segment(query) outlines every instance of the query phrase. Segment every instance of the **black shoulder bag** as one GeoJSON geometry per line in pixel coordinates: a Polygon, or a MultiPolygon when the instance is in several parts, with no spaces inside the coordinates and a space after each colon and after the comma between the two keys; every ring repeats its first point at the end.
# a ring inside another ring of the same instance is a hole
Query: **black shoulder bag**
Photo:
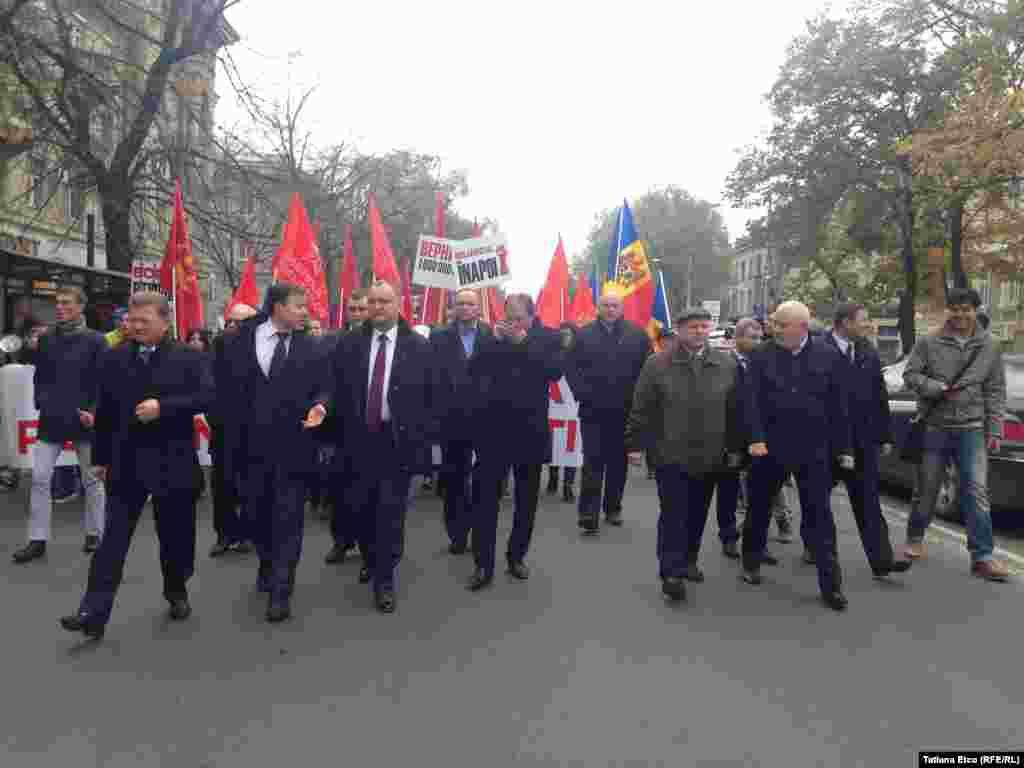
{"type": "MultiPolygon", "coordinates": [[[[920,408],[910,422],[909,429],[900,447],[899,457],[905,462],[916,465],[922,461],[927,418],[942,400],[941,396],[920,408]]],[[[981,350],[981,346],[977,346],[973,351],[965,364],[948,383],[949,388],[955,387],[970,367],[974,364],[981,350]]]]}

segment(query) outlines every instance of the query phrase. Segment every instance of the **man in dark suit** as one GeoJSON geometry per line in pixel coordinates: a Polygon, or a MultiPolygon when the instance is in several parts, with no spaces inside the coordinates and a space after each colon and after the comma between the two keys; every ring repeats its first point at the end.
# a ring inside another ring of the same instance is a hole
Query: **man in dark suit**
{"type": "Polygon", "coordinates": [[[301,332],[307,316],[306,297],[302,287],[280,281],[268,288],[263,312],[243,324],[239,334],[227,345],[227,362],[231,372],[222,399],[231,405],[225,413],[227,472],[238,472],[245,501],[248,524],[259,554],[258,589],[269,594],[266,619],[273,624],[290,618],[295,573],[301,554],[306,500],[311,474],[316,471],[317,446],[312,431],[321,425],[329,409],[330,389],[326,360],[314,339],[301,332]]]}
{"type": "Polygon", "coordinates": [[[532,299],[527,294],[511,294],[506,299],[504,320],[494,326],[495,343],[487,345],[469,364],[469,374],[479,402],[477,426],[480,492],[473,523],[473,550],[476,569],[466,588],[477,591],[491,585],[495,568],[497,528],[502,482],[512,468],[515,478],[514,521],[506,553],[507,572],[516,579],[527,580],[529,571],[524,561],[530,545],[538,501],[542,467],[552,460],[552,444],[548,413],[550,384],[562,377],[563,365],[560,337],[557,331],[544,327],[536,317],[532,299]]]}
{"type": "Polygon", "coordinates": [[[170,618],[184,621],[191,613],[186,584],[194,569],[198,464],[194,443],[194,415],[205,412],[213,398],[213,380],[199,353],[173,341],[168,334],[171,319],[169,303],[161,293],[143,292],[133,295],[130,306],[133,341],[109,352],[103,361],[95,422],[95,471],[98,478],[109,483],[106,531],[90,566],[88,586],[77,613],[60,619],[63,628],[97,638],[103,635],[122,576],[131,539],[148,496],[152,495],[166,600],[170,603],[170,618]]]}
{"type": "Polygon", "coordinates": [[[433,330],[431,340],[438,376],[438,412],[441,424],[442,450],[442,482],[445,489],[444,506],[444,521],[452,554],[466,553],[473,506],[478,498],[479,483],[470,481],[475,441],[479,434],[475,395],[468,374],[468,365],[495,341],[490,327],[479,320],[480,308],[479,296],[475,290],[462,290],[455,295],[455,320],[450,325],[433,330]]]}
{"type": "Polygon", "coordinates": [[[430,469],[430,445],[438,430],[433,410],[434,369],[429,341],[413,331],[399,316],[399,290],[386,283],[376,283],[369,291],[369,320],[362,328],[342,338],[331,361],[334,411],[330,425],[338,445],[339,471],[352,480],[347,505],[358,526],[365,566],[359,581],[372,583],[376,608],[383,613],[393,613],[396,607],[395,571],[404,551],[404,529],[411,477],[430,469]]]}
{"type": "Polygon", "coordinates": [[[832,330],[826,336],[826,343],[838,351],[843,360],[843,377],[847,384],[854,451],[855,469],[836,469],[836,479],[846,485],[863,546],[875,578],[882,579],[891,573],[907,571],[912,561],[895,558],[886,521],[881,510],[879,457],[893,451],[890,408],[880,359],[867,337],[869,331],[867,311],[863,305],[846,303],[837,307],[832,330]]]}
{"type": "MultiPolygon", "coordinates": [[[[211,479],[213,502],[213,523],[217,538],[209,557],[219,557],[230,551],[244,554],[251,552],[244,511],[241,507],[238,477],[225,475],[226,457],[224,420],[222,413],[230,408],[231,404],[222,398],[229,392],[231,372],[226,355],[226,344],[238,334],[242,323],[258,314],[254,308],[244,304],[237,304],[232,309],[227,320],[224,333],[213,341],[213,375],[217,395],[213,406],[207,414],[207,420],[211,429],[210,450],[212,458],[211,479]]],[[[235,462],[234,467],[237,472],[238,466],[235,462]]]]}
{"type": "Polygon", "coordinates": [[[853,469],[854,463],[843,362],[835,348],[809,338],[810,314],[806,306],[798,302],[784,302],[776,312],[777,332],[775,342],[764,345],[749,357],[752,406],[750,413],[752,466],[749,481],[751,498],[743,535],[743,580],[750,584],[761,584],[760,568],[770,520],[772,501],[789,473],[795,475],[807,538],[815,552],[821,598],[833,610],[845,610],[848,602],[841,589],[841,571],[837,560],[836,531],[830,504],[833,462],[837,460],[844,469],[853,469]]]}
{"type": "Polygon", "coordinates": [[[627,475],[625,440],[626,421],[633,398],[634,388],[644,365],[651,352],[650,342],[645,332],[623,319],[623,298],[617,293],[607,290],[598,301],[598,319],[578,331],[571,355],[569,384],[579,404],[584,458],[578,506],[579,525],[585,534],[598,533],[603,490],[603,509],[606,521],[615,526],[622,526],[622,501],[627,475]]]}

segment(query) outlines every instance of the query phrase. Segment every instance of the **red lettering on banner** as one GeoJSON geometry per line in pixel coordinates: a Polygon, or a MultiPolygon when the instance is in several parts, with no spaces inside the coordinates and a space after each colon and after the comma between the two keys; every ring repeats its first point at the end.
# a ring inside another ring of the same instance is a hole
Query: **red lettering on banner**
{"type": "MultiPolygon", "coordinates": [[[[38,427],[38,419],[30,419],[17,421],[17,449],[19,455],[27,455],[30,447],[38,441],[37,431],[38,427]]],[[[73,442],[67,441],[63,446],[63,450],[73,450],[73,442]]]]}
{"type": "Polygon", "coordinates": [[[557,381],[549,382],[549,397],[552,402],[560,404],[564,402],[562,397],[559,383],[557,381]]]}
{"type": "Polygon", "coordinates": [[[578,427],[578,422],[574,419],[569,420],[559,419],[549,419],[549,425],[552,430],[564,428],[567,430],[566,439],[566,453],[574,453],[576,450],[578,427]]]}
{"type": "Polygon", "coordinates": [[[208,443],[210,439],[210,427],[203,417],[196,415],[194,418],[194,448],[198,451],[201,445],[201,442],[204,438],[208,443]]]}

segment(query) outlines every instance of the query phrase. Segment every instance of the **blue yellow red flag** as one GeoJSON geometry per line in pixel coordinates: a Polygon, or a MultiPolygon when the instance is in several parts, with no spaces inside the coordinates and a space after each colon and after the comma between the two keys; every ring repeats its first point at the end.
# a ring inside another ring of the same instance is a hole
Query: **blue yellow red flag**
{"type": "Polygon", "coordinates": [[[670,311],[667,300],[667,291],[665,287],[663,271],[658,270],[656,282],[656,289],[652,309],[652,317],[646,328],[649,337],[655,349],[660,351],[663,331],[672,327],[670,311]]]}
{"type": "MultiPolygon", "coordinates": [[[[616,249],[614,272],[610,272],[609,279],[620,286],[623,299],[624,318],[642,328],[646,328],[651,319],[655,288],[654,280],[643,241],[638,237],[628,203],[625,200],[617,218],[617,229],[612,238],[612,247],[616,249]]],[[[610,258],[609,269],[613,269],[610,258]]]]}

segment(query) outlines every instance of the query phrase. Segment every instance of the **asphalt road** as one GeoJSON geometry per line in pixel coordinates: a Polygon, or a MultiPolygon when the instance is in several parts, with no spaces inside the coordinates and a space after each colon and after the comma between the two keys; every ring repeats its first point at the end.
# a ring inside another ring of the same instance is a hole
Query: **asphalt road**
{"type": "MultiPolygon", "coordinates": [[[[953,538],[935,537],[929,560],[890,584],[872,581],[849,511],[837,500],[849,613],[834,614],[818,602],[813,571],[799,563],[800,544],[772,545],[784,560],[759,589],[740,583],[736,564],[721,557],[711,518],[702,560],[709,580],[691,590],[689,603],[671,607],[659,596],[654,555],[657,506],[652,483],[637,474],[629,486],[624,526],[581,541],[570,506],[544,499],[530,559],[534,576],[524,584],[499,578],[491,590],[474,596],[463,589],[472,561],[447,555],[437,500],[420,495],[411,511],[396,615],[375,614],[367,588],[356,584],[357,565],[324,566],[329,539],[324,523],[309,521],[291,623],[272,627],[263,622],[264,599],[254,592],[255,558],[206,559],[212,536],[205,502],[198,572],[191,585],[195,614],[182,625],[165,620],[151,518],[141,523],[108,633],[101,644],[83,644],[57,627],[57,618],[76,607],[86,576],[78,504],[60,506],[47,560],[20,567],[8,560],[24,537],[24,494],[0,498],[0,522],[4,535],[2,598],[5,658],[0,766],[15,768],[94,767],[235,768],[320,766],[693,766],[916,766],[918,749],[1024,747],[1024,666],[1021,662],[1022,580],[994,586],[968,576],[966,552],[953,538]]],[[[507,506],[499,541],[504,542],[511,510],[507,506]]]]}

